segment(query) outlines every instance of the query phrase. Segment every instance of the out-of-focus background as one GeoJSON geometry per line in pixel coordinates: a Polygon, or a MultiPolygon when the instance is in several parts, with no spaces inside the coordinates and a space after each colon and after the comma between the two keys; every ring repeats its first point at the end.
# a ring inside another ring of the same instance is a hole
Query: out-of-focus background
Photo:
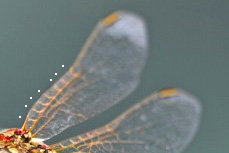
{"type": "Polygon", "coordinates": [[[150,47],[148,59],[145,69],[143,73],[141,83],[136,91],[120,105],[107,116],[100,115],[98,119],[93,120],[83,127],[73,128],[59,136],[56,140],[59,140],[66,136],[71,136],[83,132],[86,130],[107,122],[112,115],[128,107],[152,92],[161,88],[168,87],[179,87],[185,89],[198,97],[202,101],[203,109],[203,114],[200,128],[195,138],[183,153],[228,153],[229,147],[228,143],[229,135],[229,124],[228,120],[229,116],[229,91],[228,87],[229,83],[229,21],[228,17],[229,11],[229,0],[223,0],[126,0],[122,1],[92,0],[83,1],[69,0],[42,1],[12,0],[0,0],[0,127],[4,128],[9,127],[20,127],[27,112],[31,106],[39,96],[38,89],[42,92],[53,83],[48,80],[51,78],[55,81],[71,64],[97,21],[112,11],[122,9],[129,10],[137,13],[144,17],[148,25],[148,30],[150,41],[150,47]],[[53,76],[56,71],[59,76],[53,76]],[[32,101],[28,98],[32,96],[32,101]],[[60,67],[64,64],[65,68],[60,67]],[[27,109],[24,105],[28,105],[27,109]],[[22,116],[21,120],[18,116],[22,116]]]}

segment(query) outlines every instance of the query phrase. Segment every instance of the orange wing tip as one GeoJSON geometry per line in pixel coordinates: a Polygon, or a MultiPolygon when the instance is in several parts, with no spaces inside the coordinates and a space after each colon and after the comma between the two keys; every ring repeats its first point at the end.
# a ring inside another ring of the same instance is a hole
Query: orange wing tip
{"type": "Polygon", "coordinates": [[[103,21],[102,21],[105,26],[108,26],[112,24],[118,20],[120,16],[118,12],[113,12],[115,13],[112,13],[103,19],[103,21]]]}
{"type": "Polygon", "coordinates": [[[179,89],[173,88],[171,88],[169,89],[160,90],[158,93],[158,94],[160,98],[169,98],[177,95],[179,91],[177,90],[179,89]]]}

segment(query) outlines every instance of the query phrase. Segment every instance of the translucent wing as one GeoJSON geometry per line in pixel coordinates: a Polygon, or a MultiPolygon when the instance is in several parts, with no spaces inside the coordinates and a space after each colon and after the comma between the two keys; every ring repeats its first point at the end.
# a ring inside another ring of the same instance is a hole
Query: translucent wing
{"type": "Polygon", "coordinates": [[[200,104],[198,100],[182,91],[175,89],[168,89],[157,92],[151,95],[126,111],[113,121],[103,127],[97,129],[87,133],[69,139],[53,145],[52,146],[57,152],[66,153],[64,152],[85,153],[178,153],[182,151],[189,142],[190,142],[196,131],[198,126],[201,112],[200,104]]]}
{"type": "Polygon", "coordinates": [[[76,60],[67,72],[52,86],[38,99],[29,112],[23,127],[33,132],[33,137],[40,138],[46,140],[58,134],[67,128],[84,121],[93,116],[101,112],[120,101],[130,93],[136,86],[139,80],[139,76],[145,61],[147,46],[146,28],[142,19],[138,16],[129,12],[120,11],[112,14],[99,22],[92,33],[76,60]]]}

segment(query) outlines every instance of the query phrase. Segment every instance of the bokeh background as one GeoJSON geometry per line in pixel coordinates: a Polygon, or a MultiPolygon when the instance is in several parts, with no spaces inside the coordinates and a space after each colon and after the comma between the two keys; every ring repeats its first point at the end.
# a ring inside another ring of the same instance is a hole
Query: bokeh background
{"type": "Polygon", "coordinates": [[[113,117],[151,92],[166,87],[177,87],[185,89],[198,97],[202,101],[203,109],[203,114],[200,128],[195,138],[183,153],[228,153],[229,147],[228,143],[229,135],[229,91],[228,87],[229,83],[229,21],[228,17],[229,11],[229,0],[118,0],[114,1],[102,0],[89,0],[85,1],[73,0],[52,0],[48,1],[10,0],[0,0],[0,127],[4,128],[9,127],[20,127],[23,122],[18,116],[25,118],[27,112],[31,106],[39,96],[38,89],[42,92],[53,83],[48,80],[51,78],[55,81],[71,64],[94,26],[98,20],[114,10],[124,9],[133,11],[141,15],[146,19],[150,41],[150,47],[148,59],[139,87],[133,94],[111,110],[95,118],[81,126],[70,129],[54,140],[57,141],[65,137],[75,135],[105,123],[113,117]],[[60,68],[63,63],[66,68],[60,68]],[[53,76],[56,71],[58,76],[53,76]],[[28,98],[32,96],[32,101],[28,98]],[[27,109],[23,105],[28,105],[27,109]]]}

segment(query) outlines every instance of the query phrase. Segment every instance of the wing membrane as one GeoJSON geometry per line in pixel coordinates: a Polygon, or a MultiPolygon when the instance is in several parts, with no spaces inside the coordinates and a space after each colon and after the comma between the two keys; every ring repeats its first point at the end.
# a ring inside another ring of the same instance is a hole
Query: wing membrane
{"type": "Polygon", "coordinates": [[[139,76],[145,61],[147,46],[146,29],[143,20],[135,14],[127,12],[120,11],[112,14],[98,23],[76,60],[67,72],[39,98],[30,111],[23,127],[32,131],[34,137],[40,138],[46,140],[58,134],[67,128],[82,122],[95,115],[101,112],[120,101],[134,90],[139,80],[139,76]]]}
{"type": "Polygon", "coordinates": [[[198,126],[201,112],[199,101],[183,91],[175,89],[168,89],[166,90],[160,91],[151,95],[122,114],[116,119],[103,127],[99,128],[87,133],[63,141],[52,146],[57,152],[66,153],[64,152],[87,153],[162,153],[180,153],[192,138],[198,126]]]}

